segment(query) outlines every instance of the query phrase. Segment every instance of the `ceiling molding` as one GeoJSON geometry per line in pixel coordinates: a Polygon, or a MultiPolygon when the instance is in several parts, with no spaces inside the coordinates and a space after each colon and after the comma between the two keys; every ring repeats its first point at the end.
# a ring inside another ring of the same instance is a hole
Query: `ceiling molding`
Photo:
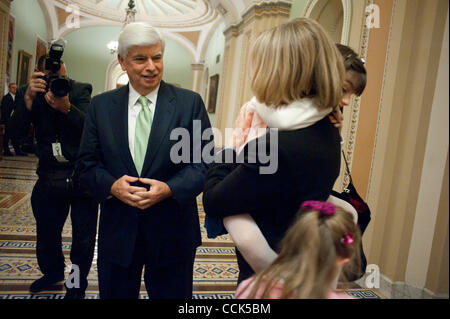
{"type": "MultiPolygon", "coordinates": [[[[136,21],[148,21],[166,37],[170,38],[184,47],[191,55],[194,63],[202,61],[211,37],[220,23],[225,23],[225,26],[242,22],[242,15],[254,4],[252,0],[136,0],[137,8],[136,21]],[[164,4],[151,13],[145,1],[153,2],[158,1],[171,6],[163,8],[164,4]],[[181,19],[179,13],[184,10],[191,12],[181,19]],[[158,19],[154,18],[149,20],[149,16],[157,15],[159,11],[160,15],[158,19]],[[164,10],[171,10],[175,13],[167,15],[164,10]]],[[[81,28],[97,26],[122,26],[128,1],[129,0],[38,0],[46,20],[48,32],[48,41],[62,37],[81,28]],[[73,26],[67,23],[76,8],[77,15],[77,25],[73,26]],[[111,9],[107,7],[114,3],[118,5],[111,16],[111,9]]]]}
{"type": "MultiPolygon", "coordinates": [[[[183,26],[200,25],[211,20],[215,16],[216,11],[209,1],[205,0],[136,0],[136,21],[147,21],[156,27],[166,27],[183,26]]],[[[64,9],[69,6],[77,6],[81,14],[86,15],[93,19],[98,19],[121,23],[125,20],[126,13],[125,12],[128,4],[128,0],[118,0],[112,1],[100,0],[54,0],[54,5],[64,9]]]]}
{"type": "Polygon", "coordinates": [[[176,32],[178,33],[189,40],[195,47],[197,47],[199,39],[201,32],[200,30],[196,30],[198,31],[182,32],[176,32]]]}

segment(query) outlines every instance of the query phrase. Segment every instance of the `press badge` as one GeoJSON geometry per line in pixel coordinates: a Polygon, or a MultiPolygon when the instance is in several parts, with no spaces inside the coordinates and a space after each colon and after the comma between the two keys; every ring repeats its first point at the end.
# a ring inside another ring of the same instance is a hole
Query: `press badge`
{"type": "Polygon", "coordinates": [[[60,143],[58,142],[54,142],[56,143],[52,143],[52,148],[54,157],[55,157],[58,162],[68,162],[68,160],[63,156],[62,152],[62,148],[60,143]]]}

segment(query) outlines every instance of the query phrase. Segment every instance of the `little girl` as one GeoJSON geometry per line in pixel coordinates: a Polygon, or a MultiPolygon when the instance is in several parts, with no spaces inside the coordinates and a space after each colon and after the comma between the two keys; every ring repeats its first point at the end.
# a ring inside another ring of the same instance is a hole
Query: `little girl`
{"type": "Polygon", "coordinates": [[[304,201],[301,206],[297,221],[292,225],[281,242],[281,252],[271,265],[264,270],[245,280],[238,287],[234,296],[238,299],[297,299],[304,298],[353,299],[344,293],[334,292],[332,287],[335,276],[345,264],[357,267],[357,259],[352,260],[352,256],[358,256],[360,237],[360,232],[358,227],[354,222],[351,215],[328,202],[312,201],[304,201]]]}

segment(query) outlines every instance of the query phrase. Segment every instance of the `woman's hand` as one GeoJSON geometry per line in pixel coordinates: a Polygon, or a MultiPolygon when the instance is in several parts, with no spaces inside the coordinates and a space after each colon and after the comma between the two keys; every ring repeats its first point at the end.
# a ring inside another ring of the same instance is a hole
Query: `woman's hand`
{"type": "Polygon", "coordinates": [[[246,144],[248,136],[251,126],[253,120],[254,112],[250,111],[244,119],[241,113],[236,121],[236,126],[233,130],[232,134],[231,139],[226,142],[226,147],[231,147],[238,151],[242,146],[246,144]]]}
{"type": "Polygon", "coordinates": [[[339,129],[339,132],[341,132],[343,120],[344,120],[343,115],[340,109],[341,108],[338,108],[329,115],[328,116],[332,124],[334,124],[335,127],[339,129]]]}

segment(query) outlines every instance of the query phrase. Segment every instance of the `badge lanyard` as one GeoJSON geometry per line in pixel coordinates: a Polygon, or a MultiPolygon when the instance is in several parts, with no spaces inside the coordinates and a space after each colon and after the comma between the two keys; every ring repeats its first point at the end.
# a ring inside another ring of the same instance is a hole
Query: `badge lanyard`
{"type": "MultiPolygon", "coordinates": [[[[60,142],[59,141],[59,135],[60,134],[56,133],[56,140],[52,145],[53,156],[55,157],[58,162],[64,163],[69,162],[64,156],[62,153],[62,147],[60,142]]],[[[54,120],[55,124],[54,126],[56,130],[57,129],[56,120],[55,121],[54,120]]],[[[55,120],[55,117],[54,118],[55,120]]]]}

